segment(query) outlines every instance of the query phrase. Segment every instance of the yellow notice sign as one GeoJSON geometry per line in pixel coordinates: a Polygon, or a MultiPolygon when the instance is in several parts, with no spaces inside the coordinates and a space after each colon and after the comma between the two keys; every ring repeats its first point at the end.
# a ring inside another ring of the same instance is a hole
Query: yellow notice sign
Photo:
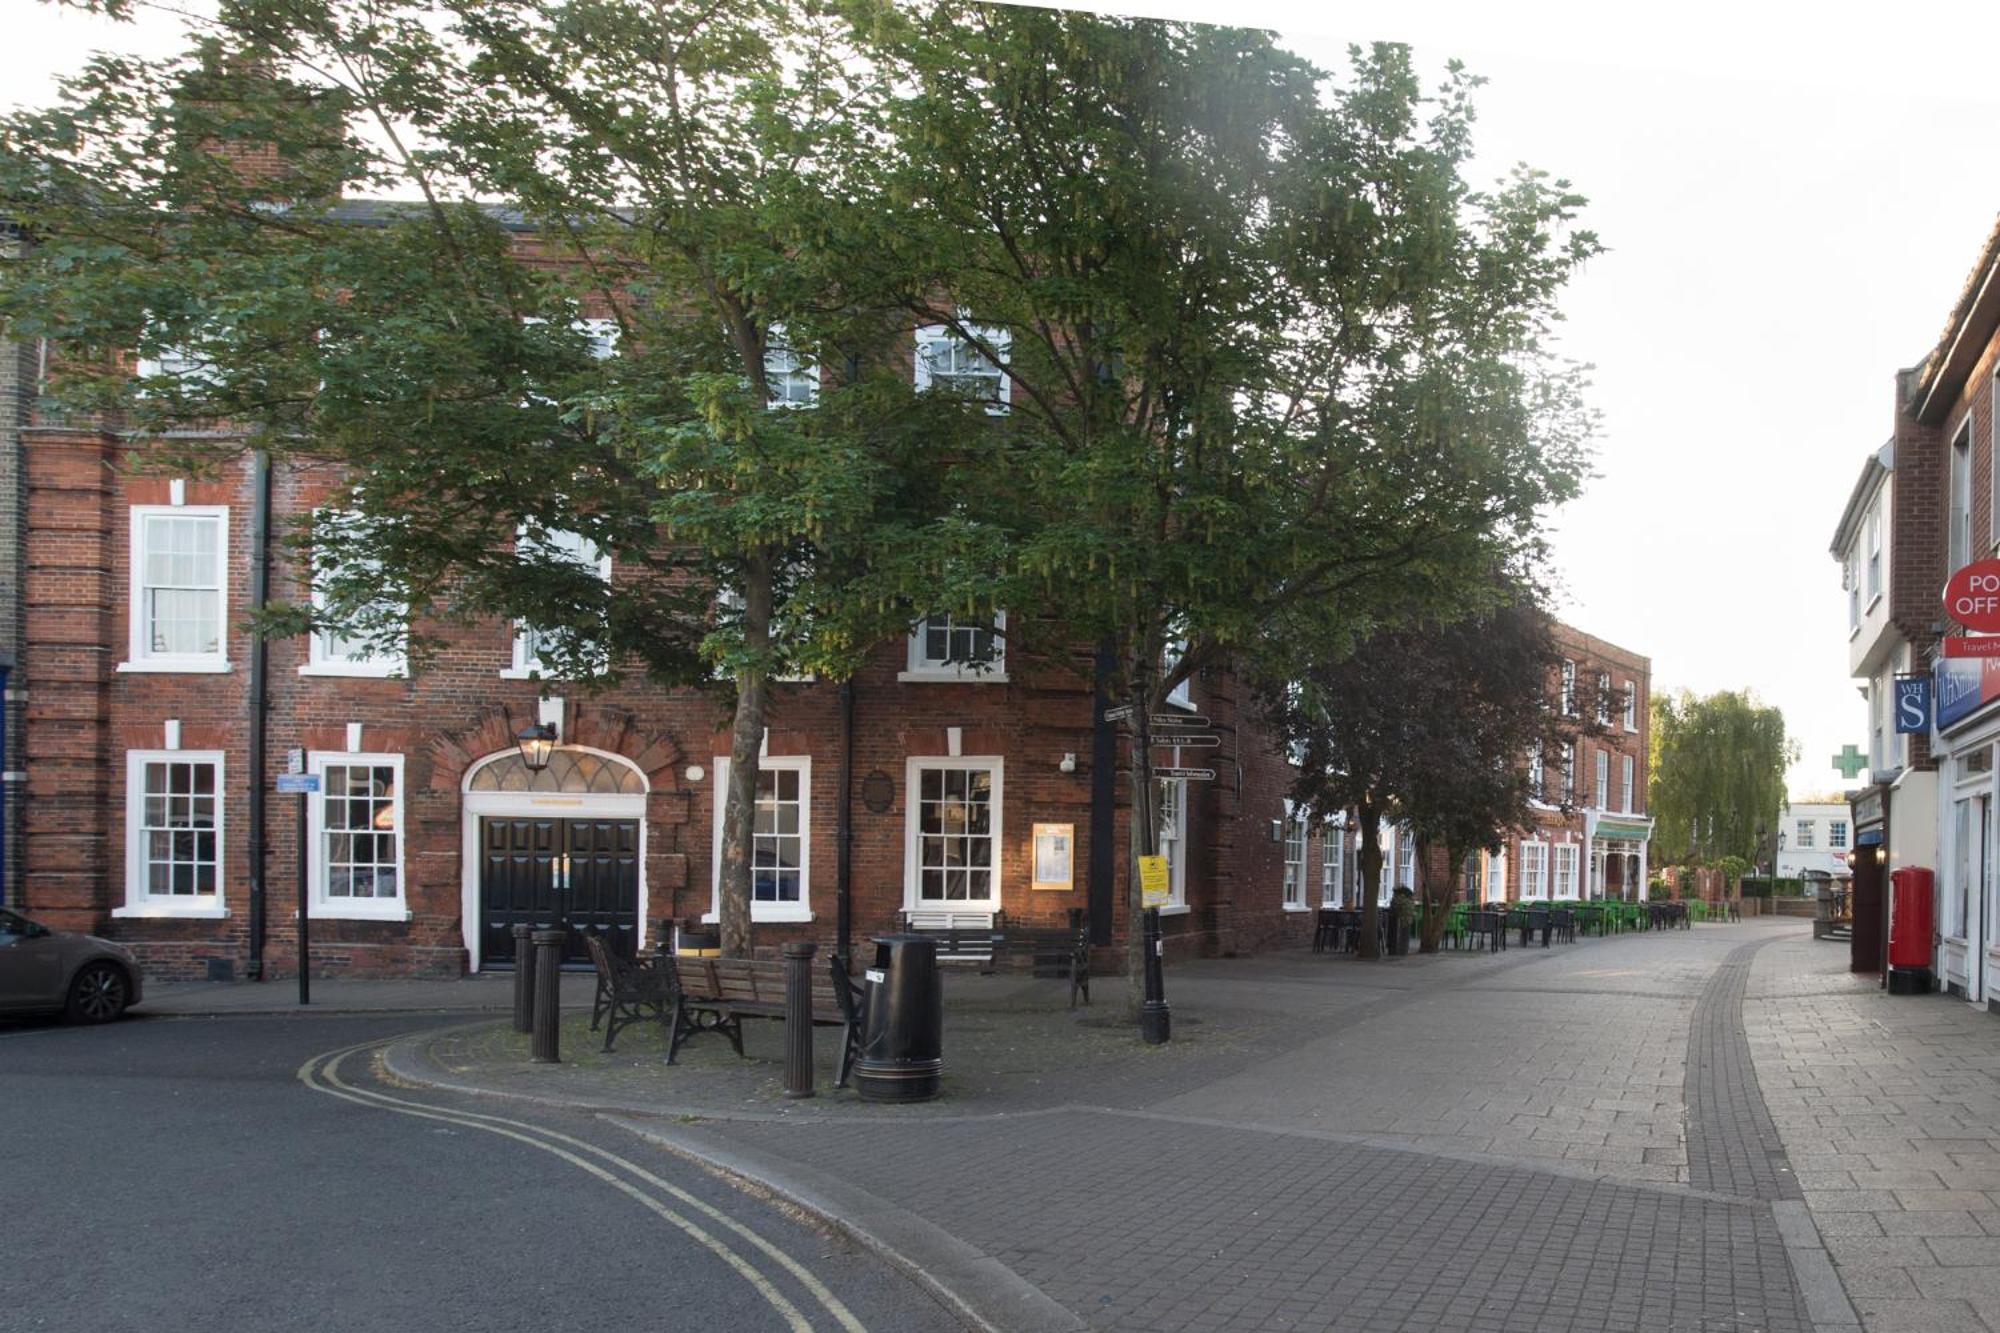
{"type": "Polygon", "coordinates": [[[1163,856],[1142,856],[1138,859],[1143,906],[1149,908],[1167,906],[1170,901],[1170,892],[1167,859],[1163,856]]]}

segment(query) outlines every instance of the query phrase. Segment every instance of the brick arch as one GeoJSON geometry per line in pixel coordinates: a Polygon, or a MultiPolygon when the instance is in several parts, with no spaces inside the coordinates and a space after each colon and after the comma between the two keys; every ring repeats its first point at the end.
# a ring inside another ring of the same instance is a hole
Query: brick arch
{"type": "MultiPolygon", "coordinates": [[[[643,730],[631,712],[581,701],[567,705],[563,741],[619,755],[633,763],[645,776],[654,793],[677,787],[681,750],[669,734],[643,730]]],[[[471,726],[457,731],[434,732],[428,741],[432,764],[431,790],[457,792],[469,767],[487,756],[516,745],[516,732],[536,722],[538,710],[532,705],[518,709],[502,705],[483,708],[471,726]]]]}

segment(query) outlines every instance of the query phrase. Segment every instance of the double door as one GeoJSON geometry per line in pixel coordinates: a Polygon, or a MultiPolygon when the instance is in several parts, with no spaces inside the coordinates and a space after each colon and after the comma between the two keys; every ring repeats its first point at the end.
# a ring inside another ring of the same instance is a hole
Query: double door
{"type": "Polygon", "coordinates": [[[565,962],[588,963],[582,932],[592,929],[604,933],[615,952],[632,958],[638,946],[639,828],[638,820],[489,816],[481,819],[480,923],[482,967],[510,967],[516,964],[514,925],[568,929],[565,962]]]}

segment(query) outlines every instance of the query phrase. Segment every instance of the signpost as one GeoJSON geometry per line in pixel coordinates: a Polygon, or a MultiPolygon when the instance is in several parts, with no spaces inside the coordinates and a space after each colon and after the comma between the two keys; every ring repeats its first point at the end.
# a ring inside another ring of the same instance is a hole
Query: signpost
{"type": "Polygon", "coordinates": [[[287,760],[290,771],[277,777],[276,789],[280,794],[293,793],[298,795],[297,851],[297,895],[299,975],[299,1004],[310,1004],[309,883],[308,860],[308,801],[320,788],[319,775],[304,772],[303,751],[293,750],[287,760]]]}
{"type": "Polygon", "coordinates": [[[1947,616],[1969,630],[1990,632],[2000,631],[2000,559],[1986,559],[1972,562],[1953,572],[1946,584],[1943,597],[1943,606],[1947,616]]]}

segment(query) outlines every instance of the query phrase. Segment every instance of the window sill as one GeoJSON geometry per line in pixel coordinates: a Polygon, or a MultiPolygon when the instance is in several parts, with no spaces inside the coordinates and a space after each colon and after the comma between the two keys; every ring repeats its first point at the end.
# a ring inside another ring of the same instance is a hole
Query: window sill
{"type": "Polygon", "coordinates": [[[1883,593],[1876,592],[1866,604],[1864,612],[1864,619],[1872,614],[1881,603],[1883,599],[1883,593]]]}
{"type": "Polygon", "coordinates": [[[138,659],[122,661],[115,668],[118,673],[173,673],[196,674],[223,674],[233,671],[233,665],[225,659],[138,659]]]}
{"type": "MultiPolygon", "coordinates": [[[[782,911],[759,911],[753,905],[752,924],[807,924],[816,920],[815,914],[809,909],[789,909],[782,911]]],[[[720,924],[719,912],[707,912],[699,920],[706,925],[720,924]]]]}
{"type": "MultiPolygon", "coordinates": [[[[310,905],[311,920],[339,920],[372,921],[404,924],[413,920],[413,912],[400,906],[379,908],[338,905],[330,902],[316,901],[310,905]]],[[[296,909],[292,916],[296,920],[296,909]]]]}
{"type": "Polygon", "coordinates": [[[1164,917],[1175,916],[1183,916],[1191,913],[1191,907],[1185,903],[1165,905],[1157,909],[1160,916],[1164,917]]]}
{"type": "Polygon", "coordinates": [[[1300,903],[1295,903],[1287,902],[1282,905],[1282,910],[1288,913],[1305,913],[1312,910],[1308,905],[1300,903]]]}
{"type": "Polygon", "coordinates": [[[115,919],[185,919],[218,920],[228,918],[228,909],[220,904],[181,907],[168,904],[143,903],[139,904],[130,904],[112,909],[111,916],[115,919]]]}
{"type": "Polygon", "coordinates": [[[985,672],[963,671],[939,668],[914,669],[898,672],[897,681],[904,683],[951,683],[1004,684],[1009,683],[1009,678],[1004,669],[985,672]]]}
{"type": "Polygon", "coordinates": [[[407,678],[407,666],[401,663],[381,666],[358,664],[326,663],[311,663],[298,667],[297,674],[303,677],[356,678],[386,679],[391,678],[407,678]]]}

